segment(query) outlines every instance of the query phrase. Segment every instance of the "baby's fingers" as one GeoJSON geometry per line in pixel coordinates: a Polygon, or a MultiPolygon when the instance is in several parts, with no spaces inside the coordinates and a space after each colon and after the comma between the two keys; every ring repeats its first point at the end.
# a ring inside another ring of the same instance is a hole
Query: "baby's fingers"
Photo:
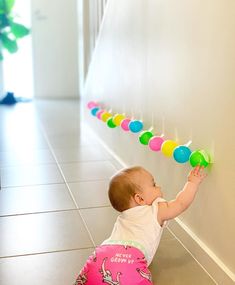
{"type": "Polygon", "coordinates": [[[204,166],[200,166],[198,170],[198,172],[197,176],[198,176],[202,179],[204,179],[207,175],[204,171],[204,166]]]}
{"type": "Polygon", "coordinates": [[[201,169],[200,165],[198,165],[192,170],[192,174],[196,176],[198,176],[200,174],[201,170],[201,169]]]}
{"type": "Polygon", "coordinates": [[[205,177],[206,175],[204,172],[204,166],[197,165],[192,171],[192,173],[194,176],[201,177],[205,177]]]}

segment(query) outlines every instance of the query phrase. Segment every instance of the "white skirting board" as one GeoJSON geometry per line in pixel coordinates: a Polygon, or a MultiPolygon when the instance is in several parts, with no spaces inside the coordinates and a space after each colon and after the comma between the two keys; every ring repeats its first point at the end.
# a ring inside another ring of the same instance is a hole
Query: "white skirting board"
{"type": "Polygon", "coordinates": [[[235,276],[215,254],[195,235],[178,217],[170,222],[168,227],[169,231],[173,234],[182,245],[192,256],[198,263],[210,276],[218,285],[231,285],[235,284],[235,276]]]}
{"type": "MultiPolygon", "coordinates": [[[[230,271],[222,261],[190,230],[178,217],[170,222],[168,229],[197,262],[207,273],[215,282],[215,284],[222,285],[235,285],[235,277],[234,273],[230,271]]],[[[86,126],[93,131],[92,132],[96,135],[97,139],[101,144],[113,157],[118,163],[122,167],[129,167],[119,156],[114,153],[104,141],[100,139],[100,138],[90,126],[86,126]]]]}

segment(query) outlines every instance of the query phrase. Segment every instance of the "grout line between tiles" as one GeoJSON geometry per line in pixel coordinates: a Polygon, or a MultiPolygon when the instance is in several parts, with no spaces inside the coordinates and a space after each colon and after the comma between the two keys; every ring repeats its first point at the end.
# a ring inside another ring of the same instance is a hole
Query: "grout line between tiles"
{"type": "Polygon", "coordinates": [[[79,209],[78,205],[72,192],[65,177],[61,167],[59,163],[58,162],[57,158],[47,135],[45,130],[44,129],[42,124],[39,119],[39,125],[45,138],[49,148],[56,162],[57,166],[58,167],[61,174],[69,192],[72,199],[75,205],[78,210],[78,213],[86,229],[94,247],[96,246],[94,240],[88,227],[79,209]]]}
{"type": "MultiPolygon", "coordinates": [[[[99,159],[101,160],[90,160],[82,161],[66,162],[61,162],[57,161],[57,163],[61,165],[72,164],[78,164],[83,163],[83,164],[87,163],[88,164],[94,162],[109,162],[112,160],[106,159],[102,159],[104,160],[99,159]]],[[[55,155],[56,157],[56,154],[55,155]]]]}
{"type": "Polygon", "coordinates": [[[115,152],[111,150],[111,149],[97,134],[89,125],[90,124],[84,123],[86,127],[87,128],[92,132],[93,132],[96,139],[103,148],[111,155],[112,159],[110,159],[111,160],[109,160],[111,164],[112,164],[116,170],[120,170],[114,165],[113,165],[112,160],[113,159],[114,160],[120,165],[120,167],[124,168],[128,167],[128,163],[127,165],[119,156],[114,153],[115,152]]]}
{"type": "MultiPolygon", "coordinates": [[[[10,188],[14,188],[29,187],[33,187],[49,185],[58,185],[58,184],[62,185],[66,184],[64,180],[63,182],[58,182],[39,184],[28,184],[24,185],[8,186],[2,186],[1,189],[2,190],[10,188]]],[[[89,179],[83,180],[83,179],[71,181],[67,181],[68,184],[75,183],[93,182],[100,181],[106,181],[108,180],[103,178],[101,179],[89,179]]],[[[58,166],[57,162],[56,165],[57,166],[58,166]]]]}
{"type": "Polygon", "coordinates": [[[60,212],[67,212],[83,210],[90,209],[103,208],[107,208],[111,206],[109,205],[105,205],[103,206],[98,206],[84,207],[74,208],[66,209],[54,210],[50,210],[34,212],[32,212],[16,213],[12,214],[0,215],[0,218],[12,217],[19,216],[31,215],[38,214],[57,213],[60,212]]]}
{"type": "Polygon", "coordinates": [[[51,185],[59,185],[57,184],[63,185],[65,184],[64,181],[62,182],[48,183],[44,184],[46,183],[42,184],[32,184],[20,185],[10,186],[6,185],[8,186],[3,186],[1,189],[1,190],[15,188],[30,187],[44,186],[51,185]]]}
{"type": "Polygon", "coordinates": [[[79,210],[93,209],[100,208],[109,208],[112,206],[110,205],[104,205],[100,206],[92,206],[84,207],[80,207],[79,210]]]}
{"type": "Polygon", "coordinates": [[[28,256],[41,255],[50,253],[54,253],[67,252],[78,250],[93,249],[95,248],[93,247],[84,247],[80,248],[76,248],[60,250],[50,251],[38,252],[34,253],[30,253],[15,255],[4,256],[0,256],[0,259],[10,258],[21,257],[28,256]]]}
{"type": "Polygon", "coordinates": [[[0,218],[10,217],[17,216],[23,216],[28,215],[41,214],[54,213],[63,212],[76,211],[79,209],[75,208],[71,208],[71,209],[54,210],[41,211],[35,212],[19,213],[11,214],[4,215],[0,215],[0,218]]]}

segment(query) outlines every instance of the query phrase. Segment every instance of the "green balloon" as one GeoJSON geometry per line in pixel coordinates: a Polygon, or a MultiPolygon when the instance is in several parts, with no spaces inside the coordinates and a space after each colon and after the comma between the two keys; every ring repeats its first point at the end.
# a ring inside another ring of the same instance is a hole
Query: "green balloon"
{"type": "Polygon", "coordinates": [[[143,131],[139,136],[139,140],[141,144],[146,145],[148,145],[149,141],[153,136],[153,133],[150,131],[143,131]]]}
{"type": "Polygon", "coordinates": [[[107,126],[110,128],[114,128],[118,126],[113,122],[113,117],[110,117],[107,121],[107,126]]]}
{"type": "Polygon", "coordinates": [[[197,151],[193,151],[190,156],[189,161],[192,167],[194,167],[198,165],[202,166],[207,167],[210,161],[210,159],[207,153],[203,150],[195,150],[197,151]]]}

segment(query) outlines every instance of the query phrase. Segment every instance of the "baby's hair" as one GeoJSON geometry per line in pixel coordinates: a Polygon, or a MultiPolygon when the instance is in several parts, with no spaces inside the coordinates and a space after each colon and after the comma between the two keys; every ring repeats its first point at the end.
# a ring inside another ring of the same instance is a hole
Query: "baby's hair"
{"type": "Polygon", "coordinates": [[[110,181],[109,186],[109,190],[108,192],[110,201],[113,208],[120,212],[129,209],[131,197],[135,197],[134,196],[136,192],[141,190],[139,186],[133,180],[133,174],[143,170],[143,168],[139,166],[134,166],[136,167],[132,167],[123,169],[113,176],[110,181]]]}

